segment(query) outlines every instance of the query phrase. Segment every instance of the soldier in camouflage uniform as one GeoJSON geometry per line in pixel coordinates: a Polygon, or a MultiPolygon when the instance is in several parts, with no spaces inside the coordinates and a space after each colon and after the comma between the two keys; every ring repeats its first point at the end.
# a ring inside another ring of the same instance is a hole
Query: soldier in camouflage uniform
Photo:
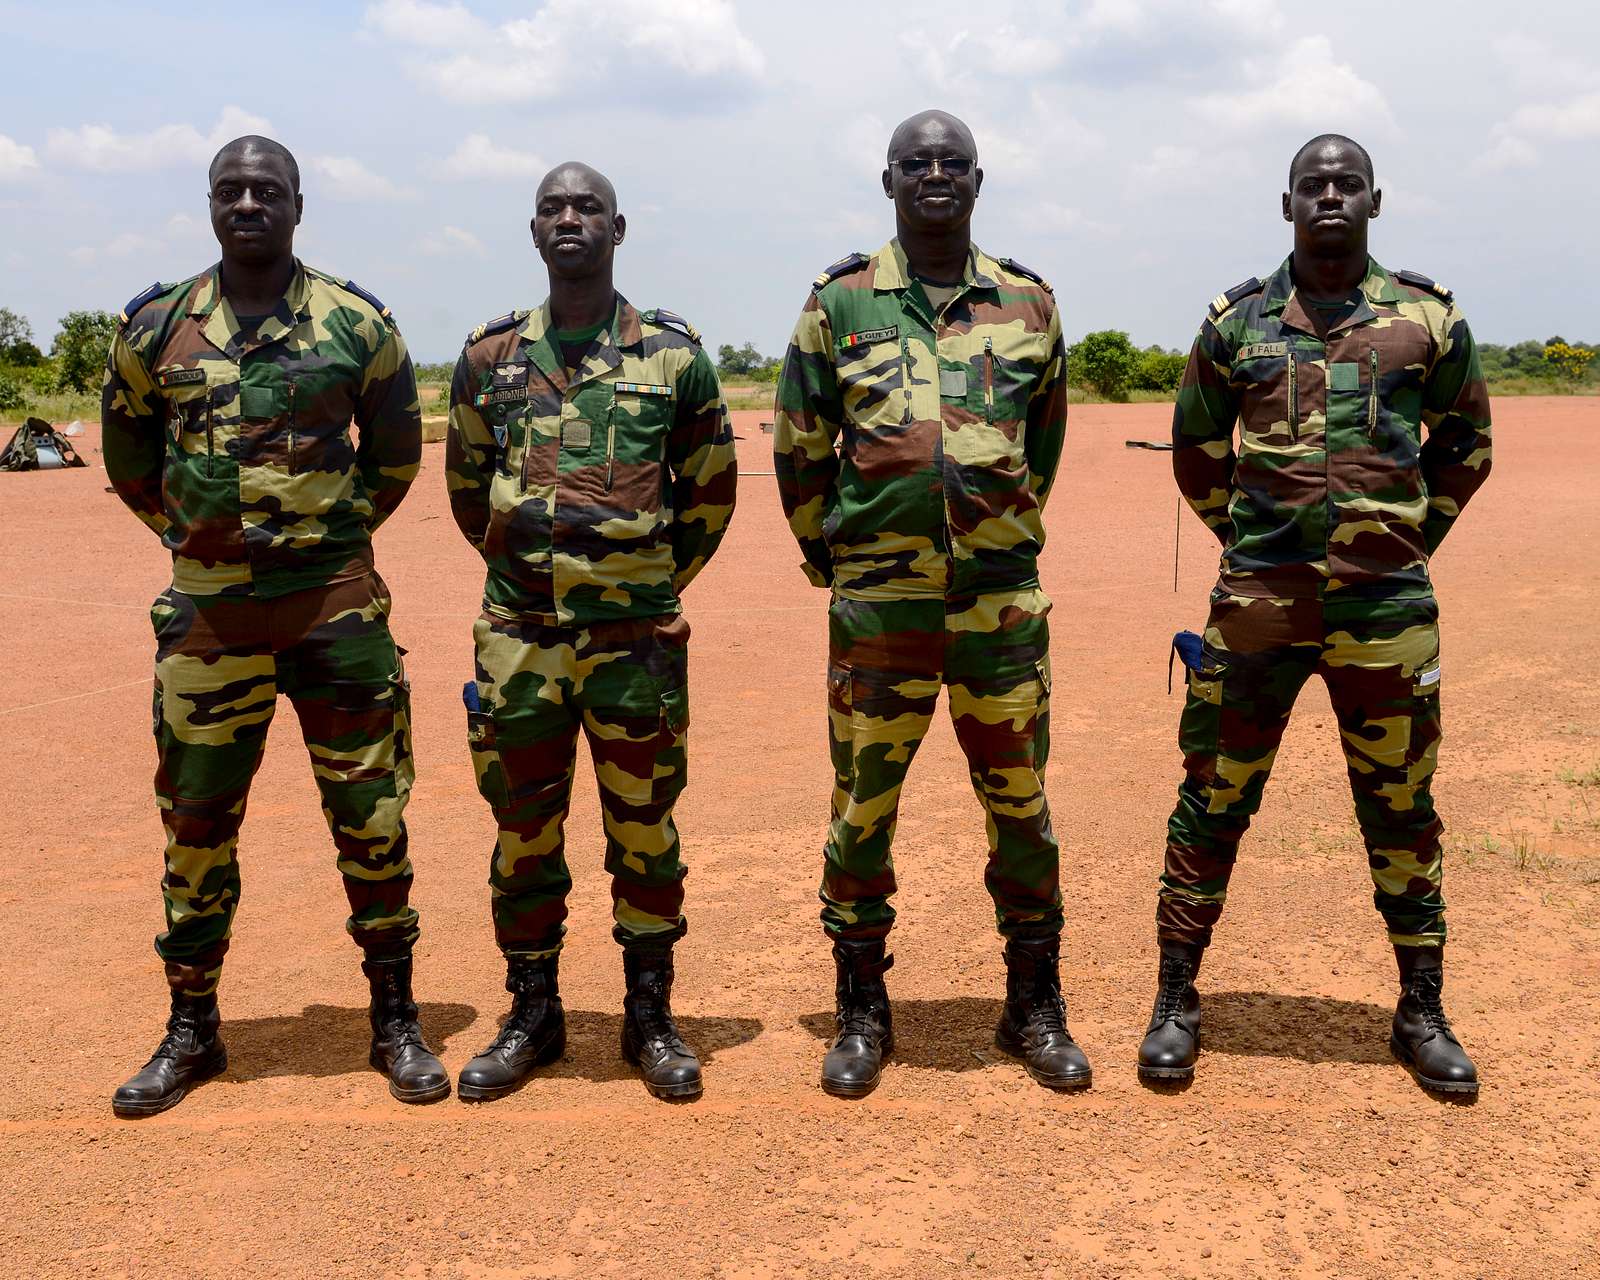
{"type": "Polygon", "coordinates": [[[1046,599],[1036,562],[1044,537],[1042,513],[1063,447],[1067,407],[1062,328],[1050,287],[1025,267],[986,255],[971,242],[970,219],[983,176],[967,126],[942,112],[924,112],[900,124],[891,140],[881,183],[896,209],[897,237],[870,257],[855,253],[818,276],[789,346],[778,384],[774,446],[779,492],[811,583],[830,588],[828,700],[830,747],[836,779],[820,896],[836,962],[838,1033],[822,1065],[825,1091],[859,1097],[876,1086],[893,1031],[884,980],[895,880],[890,851],[901,784],[947,684],[954,727],[987,819],[989,853],[986,880],[1006,944],[1007,998],[996,1041],[1050,1088],[1088,1086],[1090,1066],[1067,1032],[1058,972],[1062,903],[1058,885],[1059,854],[1044,793],[1050,677],[1046,599]]]}
{"type": "Polygon", "coordinates": [[[1257,809],[1296,695],[1313,673],[1325,680],[1334,710],[1381,913],[1398,959],[1402,987],[1390,1045],[1426,1088],[1475,1093],[1478,1077],[1442,1010],[1443,903],[1441,833],[1430,791],[1440,738],[1440,641],[1428,562],[1490,469],[1490,407],[1471,332],[1448,290],[1409,271],[1390,272],[1367,255],[1368,224],[1382,203],[1366,151],[1342,135],[1324,135],[1305,145],[1293,160],[1282,215],[1294,225],[1294,252],[1264,283],[1254,278],[1216,298],[1193,346],[1173,417],[1174,469],[1180,491],[1225,548],[1203,641],[1193,645],[1180,737],[1186,773],[1171,820],[1158,908],[1159,991],[1138,1064],[1146,1080],[1185,1080],[1193,1075],[1201,1016],[1193,978],[1221,910],[1241,837],[1257,809]]]}
{"type": "Polygon", "coordinates": [[[401,503],[420,459],[420,416],[412,367],[400,334],[382,304],[352,284],[302,266],[291,251],[302,208],[297,165],[280,144],[251,135],[224,146],[210,167],[210,208],[221,264],[175,285],[156,285],[127,304],[110,351],[102,407],[104,465],[120,497],[174,555],[173,581],[151,610],[157,645],[153,724],[158,754],[156,794],[167,836],[164,888],[167,928],[156,940],[172,993],[168,1033],[148,1065],[114,1094],[117,1115],[151,1115],[180,1101],[190,1085],[226,1069],[215,994],[240,890],[237,837],[279,692],[288,695],[301,723],[350,906],[349,932],[363,949],[372,995],[372,1062],[403,1102],[429,1102],[448,1094],[449,1079],[422,1039],[411,991],[411,954],[418,930],[403,813],[413,776],[406,677],[388,626],[389,593],[374,569],[371,534],[401,503]]]}
{"type": "Polygon", "coordinates": [[[492,918],[514,1004],[495,1041],[461,1071],[461,1098],[494,1099],[515,1089],[536,1066],[561,1056],[565,1032],[557,978],[571,878],[564,855],[564,831],[580,727],[594,761],[626,988],[622,1051],[656,1097],[686,1099],[702,1089],[700,1064],[675,1027],[670,1007],[674,942],[684,934],[682,859],[671,810],[686,781],[688,625],[681,612],[680,594],[707,563],[726,532],[735,501],[736,469],[732,430],[715,371],[692,326],[666,310],[638,311],[613,288],[613,258],[626,230],[610,182],[588,166],[567,162],[549,173],[539,186],[530,230],[548,270],[550,297],[534,311],[516,311],[479,327],[466,342],[452,381],[446,464],[455,521],[487,565],[483,612],[474,625],[477,681],[466,689],[468,733],[478,784],[499,828],[490,868],[492,918]]]}

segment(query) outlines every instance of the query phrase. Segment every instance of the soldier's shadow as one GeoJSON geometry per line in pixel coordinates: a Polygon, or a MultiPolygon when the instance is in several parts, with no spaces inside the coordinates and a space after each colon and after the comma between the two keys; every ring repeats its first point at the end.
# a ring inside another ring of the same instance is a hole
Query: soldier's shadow
{"type": "MultiPolygon", "coordinates": [[[[994,1045],[994,1033],[1004,1002],[994,997],[957,997],[942,999],[901,999],[890,997],[895,1045],[887,1060],[898,1064],[955,1072],[975,1070],[1011,1059],[994,1045]]],[[[798,1021],[803,1028],[825,1044],[831,1042],[837,1032],[833,1010],[802,1015],[798,1021]]]]}
{"type": "MultiPolygon", "coordinates": [[[[300,1014],[223,1020],[221,1033],[228,1050],[230,1077],[241,1082],[278,1076],[330,1076],[367,1071],[371,1034],[367,1008],[315,1004],[306,1006],[300,1014]]],[[[420,1022],[426,1039],[435,1049],[477,1019],[477,1009],[464,1003],[420,1003],[420,1022]]]]}
{"type": "MultiPolygon", "coordinates": [[[[622,1013],[566,1009],[566,1051],[558,1062],[536,1069],[539,1078],[570,1078],[601,1082],[635,1077],[635,1069],[620,1057],[622,1013]]],[[[682,1037],[707,1067],[717,1054],[753,1040],[765,1027],[759,1019],[736,1017],[694,1017],[674,1014],[674,1020],[682,1037]]],[[[494,1037],[492,1028],[483,1043],[494,1037]]],[[[485,1046],[476,1045],[472,1053],[485,1046]]]]}
{"type": "Polygon", "coordinates": [[[1202,987],[1202,1051],[1227,1055],[1288,1058],[1310,1063],[1380,1064],[1393,1062],[1388,1045],[1393,1010],[1376,1004],[1316,996],[1257,991],[1208,992],[1202,987]]]}

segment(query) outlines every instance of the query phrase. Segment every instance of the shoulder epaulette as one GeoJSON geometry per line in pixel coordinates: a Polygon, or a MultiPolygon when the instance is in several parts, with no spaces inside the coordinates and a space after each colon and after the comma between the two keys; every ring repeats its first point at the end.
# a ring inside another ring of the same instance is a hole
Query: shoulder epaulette
{"type": "Polygon", "coordinates": [[[489,335],[509,329],[520,323],[529,313],[525,310],[514,310],[478,326],[467,336],[467,345],[474,344],[489,335]]]}
{"type": "Polygon", "coordinates": [[[818,291],[832,281],[842,276],[863,268],[870,260],[868,256],[859,252],[853,252],[827,268],[816,277],[812,287],[814,291],[818,291]]]}
{"type": "Polygon", "coordinates": [[[119,316],[118,325],[126,325],[138,311],[155,298],[174,286],[156,282],[127,302],[124,306],[119,316]]]}
{"type": "Polygon", "coordinates": [[[1053,293],[1052,287],[1042,276],[1011,258],[1000,258],[996,260],[1001,267],[1011,273],[1023,276],[1044,288],[1048,292],[1053,293]]]}
{"type": "Polygon", "coordinates": [[[346,279],[337,281],[341,287],[357,296],[374,308],[386,322],[394,323],[392,315],[388,308],[375,296],[362,288],[353,281],[346,279]]]}
{"type": "Polygon", "coordinates": [[[697,346],[701,344],[701,335],[687,320],[673,312],[662,308],[654,308],[641,313],[640,317],[643,322],[674,329],[684,334],[697,346]]]}
{"type": "Polygon", "coordinates": [[[1242,299],[1262,290],[1264,286],[1262,281],[1255,277],[1252,277],[1216,297],[1209,306],[1210,314],[1213,319],[1218,318],[1242,299]]]}
{"type": "Polygon", "coordinates": [[[1433,294],[1448,305],[1453,301],[1453,292],[1423,274],[1404,269],[1394,271],[1395,277],[1407,285],[1425,290],[1433,294]]]}

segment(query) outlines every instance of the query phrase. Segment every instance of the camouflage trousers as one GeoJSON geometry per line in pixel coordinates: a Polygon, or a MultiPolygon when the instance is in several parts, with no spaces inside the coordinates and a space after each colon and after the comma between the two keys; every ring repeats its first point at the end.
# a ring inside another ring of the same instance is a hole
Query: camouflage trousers
{"type": "Polygon", "coordinates": [[[985,882],[995,905],[998,928],[1005,936],[1046,936],[1060,933],[1063,918],[1057,841],[1052,833],[1043,782],[1048,746],[1049,663],[1046,595],[1037,589],[988,595],[966,602],[919,600],[868,602],[835,598],[829,612],[828,716],[831,759],[836,776],[820,894],[825,931],[835,937],[867,939],[886,936],[896,915],[889,901],[896,888],[891,850],[902,783],[936,710],[941,685],[948,685],[950,714],[987,822],[988,852],[985,882]]]}
{"type": "Polygon", "coordinates": [[[573,627],[509,620],[485,612],[474,625],[479,711],[468,710],[468,735],[479,790],[493,811],[498,830],[489,879],[496,940],[504,954],[539,958],[561,949],[572,879],[564,854],[564,827],[569,806],[580,726],[588,743],[598,785],[605,842],[605,866],[612,879],[614,936],[620,944],[645,938],[673,940],[683,934],[684,869],[672,809],[686,782],[688,622],[680,616],[662,616],[573,627]]]}
{"type": "Polygon", "coordinates": [[[1256,812],[1297,694],[1314,672],[1325,681],[1340,734],[1358,822],[1368,853],[1376,903],[1394,943],[1413,946],[1442,946],[1445,936],[1440,822],[1430,792],[1441,734],[1438,608],[1433,598],[1329,604],[1313,599],[1253,599],[1214,593],[1199,671],[1191,671],[1179,735],[1186,774],[1171,818],[1158,907],[1159,939],[1206,946],[1223,906],[1240,839],[1256,812]]]}
{"type": "Polygon", "coordinates": [[[414,776],[409,723],[409,693],[399,650],[390,636],[388,590],[376,573],[268,600],[249,596],[193,596],[169,588],[151,608],[157,645],[153,717],[158,756],[155,790],[167,836],[164,893],[167,928],[155,941],[173,988],[197,995],[215,990],[242,885],[236,845],[251,782],[260,764],[279,692],[288,696],[298,716],[349,903],[348,931],[369,956],[382,959],[408,954],[418,934],[418,914],[407,904],[412,880],[403,814],[414,776]]]}

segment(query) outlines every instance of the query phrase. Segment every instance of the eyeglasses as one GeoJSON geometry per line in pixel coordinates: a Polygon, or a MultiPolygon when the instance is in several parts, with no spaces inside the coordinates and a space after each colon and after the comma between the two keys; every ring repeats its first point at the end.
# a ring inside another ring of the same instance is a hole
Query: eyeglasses
{"type": "Polygon", "coordinates": [[[967,157],[909,157],[902,160],[892,160],[888,163],[894,167],[898,167],[902,175],[909,178],[921,178],[930,175],[936,168],[948,177],[955,178],[967,176],[973,168],[974,161],[967,157]]]}

